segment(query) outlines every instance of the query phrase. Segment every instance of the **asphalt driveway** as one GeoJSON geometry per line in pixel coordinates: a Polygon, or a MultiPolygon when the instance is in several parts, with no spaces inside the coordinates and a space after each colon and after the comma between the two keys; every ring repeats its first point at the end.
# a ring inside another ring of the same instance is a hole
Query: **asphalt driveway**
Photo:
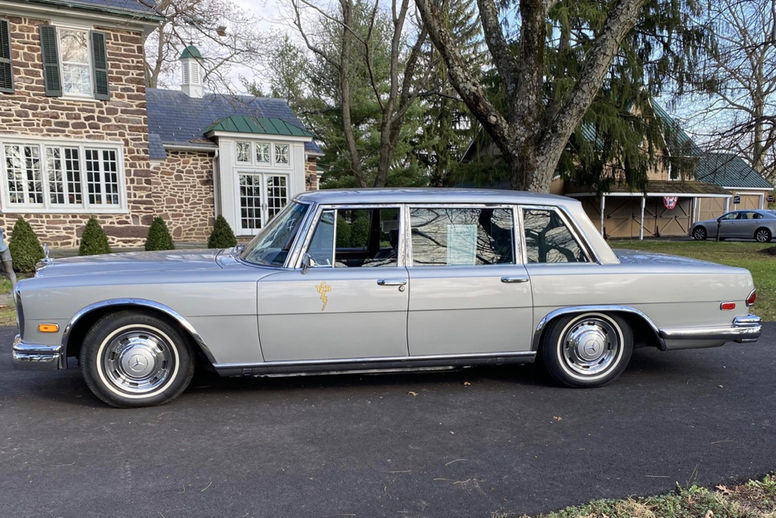
{"type": "Polygon", "coordinates": [[[225,516],[356,516],[488,516],[495,511],[536,513],[594,499],[670,491],[676,483],[713,485],[761,475],[776,468],[776,324],[768,323],[758,344],[732,344],[716,349],[666,353],[643,349],[635,352],[629,370],[612,386],[589,390],[558,389],[536,367],[482,368],[449,373],[234,380],[203,376],[180,398],[163,407],[129,410],[108,409],[90,395],[77,370],[42,372],[12,370],[10,358],[11,327],[0,330],[0,516],[142,516],[152,517],[225,516]]]}

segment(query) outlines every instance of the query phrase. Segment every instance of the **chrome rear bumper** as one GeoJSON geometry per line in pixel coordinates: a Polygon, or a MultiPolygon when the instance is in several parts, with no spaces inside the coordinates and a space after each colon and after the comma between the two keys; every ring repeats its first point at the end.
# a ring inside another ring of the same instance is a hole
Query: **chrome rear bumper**
{"type": "Polygon", "coordinates": [[[47,370],[55,370],[65,368],[65,359],[62,345],[51,345],[29,344],[23,342],[19,334],[16,336],[13,342],[12,356],[14,367],[21,368],[27,368],[47,370]]]}
{"type": "MultiPolygon", "coordinates": [[[[723,342],[734,341],[739,343],[754,342],[760,337],[762,330],[762,322],[760,317],[752,314],[744,316],[735,317],[730,326],[713,328],[660,329],[660,338],[674,343],[682,341],[688,341],[688,347],[693,347],[692,342],[704,343],[712,341],[718,341],[723,342]]],[[[681,348],[677,345],[668,348],[681,348]]]]}

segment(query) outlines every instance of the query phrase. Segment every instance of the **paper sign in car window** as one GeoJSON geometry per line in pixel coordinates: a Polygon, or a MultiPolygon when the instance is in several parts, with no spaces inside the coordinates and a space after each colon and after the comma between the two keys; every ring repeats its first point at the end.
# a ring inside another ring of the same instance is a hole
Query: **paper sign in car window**
{"type": "Polygon", "coordinates": [[[474,265],[476,261],[477,225],[447,225],[447,265],[474,265]]]}

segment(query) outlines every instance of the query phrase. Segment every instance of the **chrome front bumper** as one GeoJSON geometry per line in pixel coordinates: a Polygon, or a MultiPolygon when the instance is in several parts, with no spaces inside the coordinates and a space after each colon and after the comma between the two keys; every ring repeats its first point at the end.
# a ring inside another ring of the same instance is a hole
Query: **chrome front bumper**
{"type": "Polygon", "coordinates": [[[16,336],[13,342],[12,356],[14,367],[21,368],[27,368],[49,370],[55,370],[65,368],[65,358],[62,345],[51,345],[29,344],[23,342],[19,334],[16,336]]]}
{"type": "MultiPolygon", "coordinates": [[[[665,342],[672,342],[687,341],[689,347],[694,347],[689,342],[696,342],[700,345],[710,341],[718,341],[723,342],[734,341],[739,343],[754,342],[760,337],[762,330],[762,322],[760,317],[752,314],[744,316],[735,317],[731,325],[726,327],[711,328],[669,329],[664,329],[660,330],[660,337],[665,342]]],[[[680,348],[676,346],[668,348],[680,348]]]]}

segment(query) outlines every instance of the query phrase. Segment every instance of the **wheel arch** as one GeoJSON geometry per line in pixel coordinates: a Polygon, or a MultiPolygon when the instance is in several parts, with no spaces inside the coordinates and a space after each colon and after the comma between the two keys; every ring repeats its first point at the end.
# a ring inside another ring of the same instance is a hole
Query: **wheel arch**
{"type": "Polygon", "coordinates": [[[549,327],[550,323],[560,317],[593,312],[619,316],[625,320],[632,329],[634,340],[634,347],[645,346],[654,346],[661,350],[666,350],[665,342],[661,337],[658,328],[650,318],[642,311],[628,306],[610,305],[589,305],[587,306],[575,306],[560,308],[552,311],[545,315],[538,323],[533,335],[532,351],[538,351],[541,345],[544,334],[549,327]]]}
{"type": "Polygon", "coordinates": [[[79,355],[83,339],[91,326],[100,318],[107,314],[125,310],[138,310],[159,317],[178,328],[206,358],[211,364],[215,363],[214,356],[200,335],[189,321],[177,312],[168,306],[151,300],[132,298],[121,298],[101,301],[89,305],[79,310],[72,318],[63,332],[62,344],[65,357],[75,356],[79,355]]]}
{"type": "Polygon", "coordinates": [[[757,227],[753,233],[753,236],[756,241],[757,237],[757,233],[763,230],[767,231],[771,238],[772,241],[774,234],[774,232],[766,225],[762,225],[757,227]]]}

